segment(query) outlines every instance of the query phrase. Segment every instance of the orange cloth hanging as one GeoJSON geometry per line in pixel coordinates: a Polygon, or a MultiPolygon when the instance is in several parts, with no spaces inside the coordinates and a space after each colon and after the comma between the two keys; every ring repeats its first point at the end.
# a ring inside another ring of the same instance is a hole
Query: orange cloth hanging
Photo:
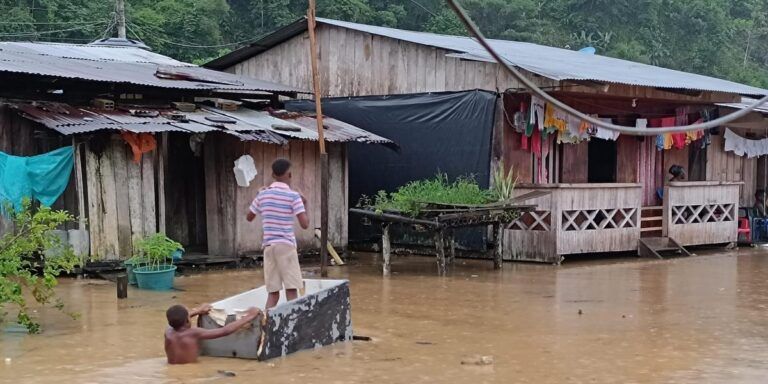
{"type": "Polygon", "coordinates": [[[122,131],[121,136],[130,146],[134,156],[134,162],[138,164],[141,160],[142,154],[149,152],[156,149],[156,141],[153,135],[149,133],[137,133],[122,131]]]}

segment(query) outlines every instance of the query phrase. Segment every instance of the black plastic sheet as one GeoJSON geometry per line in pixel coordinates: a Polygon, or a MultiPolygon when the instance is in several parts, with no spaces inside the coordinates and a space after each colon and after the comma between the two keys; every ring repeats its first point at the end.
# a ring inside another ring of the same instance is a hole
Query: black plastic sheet
{"type": "MultiPolygon", "coordinates": [[[[390,192],[411,181],[433,177],[439,172],[444,173],[452,180],[460,176],[473,176],[482,187],[487,187],[490,175],[491,145],[497,94],[485,91],[472,91],[323,99],[323,110],[324,114],[392,140],[400,146],[399,153],[385,147],[351,142],[348,147],[349,161],[349,197],[350,207],[356,205],[362,195],[373,196],[380,190],[390,192]]],[[[364,242],[378,239],[380,228],[359,225],[360,217],[350,216],[350,242],[364,242]]],[[[297,111],[314,111],[314,100],[293,100],[286,103],[286,109],[297,111]]],[[[483,236],[462,236],[462,244],[475,249],[484,246],[483,236]]],[[[395,242],[423,242],[418,239],[406,239],[396,230],[393,234],[395,242]]]]}

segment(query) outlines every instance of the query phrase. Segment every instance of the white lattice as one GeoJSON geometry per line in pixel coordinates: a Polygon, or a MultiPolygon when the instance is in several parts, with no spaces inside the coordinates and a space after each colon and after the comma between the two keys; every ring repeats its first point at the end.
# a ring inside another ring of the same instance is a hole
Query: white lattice
{"type": "Polygon", "coordinates": [[[718,222],[730,222],[735,220],[735,204],[705,204],[703,205],[684,205],[672,207],[672,222],[675,224],[713,223],[718,222]]]}
{"type": "Polygon", "coordinates": [[[563,211],[562,224],[562,230],[569,231],[604,230],[609,229],[637,228],[637,208],[613,208],[611,209],[573,210],[563,211]]]}
{"type": "Polygon", "coordinates": [[[550,231],[551,227],[551,216],[550,211],[532,211],[524,213],[516,220],[509,225],[508,229],[512,230],[533,231],[550,231]]]}

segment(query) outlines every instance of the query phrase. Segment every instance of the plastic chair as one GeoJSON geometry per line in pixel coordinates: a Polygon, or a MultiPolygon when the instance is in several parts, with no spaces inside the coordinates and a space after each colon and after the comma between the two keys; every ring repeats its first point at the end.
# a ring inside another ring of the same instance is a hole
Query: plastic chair
{"type": "Polygon", "coordinates": [[[751,242],[751,231],[748,218],[744,217],[745,218],[739,218],[738,220],[739,224],[738,229],[739,240],[741,240],[742,234],[744,237],[744,242],[749,243],[751,242]]]}

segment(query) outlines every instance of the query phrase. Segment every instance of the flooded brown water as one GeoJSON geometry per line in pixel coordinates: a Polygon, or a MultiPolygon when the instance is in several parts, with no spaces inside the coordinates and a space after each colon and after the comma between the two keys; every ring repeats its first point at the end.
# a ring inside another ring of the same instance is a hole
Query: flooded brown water
{"type": "Polygon", "coordinates": [[[163,293],[130,290],[128,300],[116,300],[114,284],[95,280],[65,280],[58,290],[71,309],[81,313],[80,320],[71,320],[54,310],[44,309],[38,313],[46,331],[42,335],[0,334],[0,382],[17,383],[254,383],[555,383],[764,383],[768,372],[768,252],[749,250],[742,252],[662,261],[628,259],[610,263],[596,261],[573,263],[559,267],[527,264],[505,264],[503,271],[493,271],[491,262],[459,262],[448,277],[433,276],[434,264],[430,258],[396,258],[391,279],[383,279],[369,258],[350,266],[332,268],[330,277],[351,279],[353,322],[356,334],[374,337],[372,342],[355,342],[299,353],[268,362],[203,357],[198,365],[166,366],[163,351],[164,309],[176,302],[193,305],[216,300],[263,284],[261,269],[199,274],[176,279],[179,291],[163,293]],[[491,356],[492,364],[478,365],[479,356],[491,356]],[[221,370],[234,372],[237,377],[223,377],[221,370]]]}

